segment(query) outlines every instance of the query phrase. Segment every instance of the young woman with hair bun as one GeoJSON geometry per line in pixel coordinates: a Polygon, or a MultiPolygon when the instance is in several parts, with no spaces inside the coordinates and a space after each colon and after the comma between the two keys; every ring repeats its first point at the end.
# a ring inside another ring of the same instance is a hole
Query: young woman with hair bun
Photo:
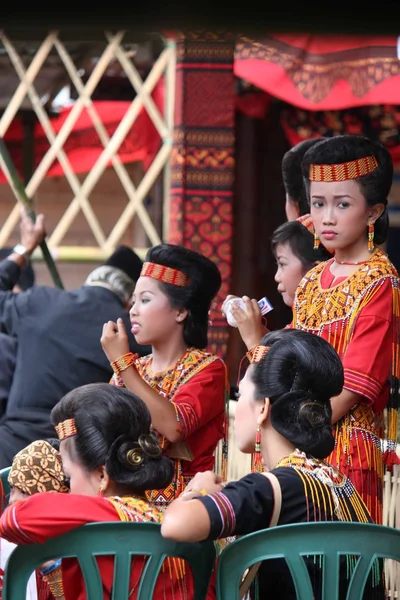
{"type": "MultiPolygon", "coordinates": [[[[342,521],[373,522],[366,506],[348,478],[324,460],[331,452],[335,443],[331,425],[332,411],[330,399],[332,394],[339,395],[344,383],[343,367],[337,354],[330,344],[319,337],[300,331],[288,329],[267,334],[259,345],[246,354],[251,363],[240,383],[235,420],[236,443],[241,451],[247,453],[258,452],[260,472],[256,472],[223,486],[220,479],[212,472],[200,473],[190,482],[185,493],[167,508],[162,525],[162,535],[173,540],[191,542],[252,533],[270,526],[313,521],[342,521]]],[[[279,598],[283,600],[291,600],[297,596],[285,559],[265,561],[261,566],[258,575],[259,598],[279,598]]],[[[364,600],[383,600],[384,594],[381,565],[377,562],[367,583],[364,600]]],[[[310,575],[315,600],[321,600],[322,571],[319,560],[312,556],[304,558],[310,575]]],[[[344,600],[354,564],[353,557],[341,559],[340,586],[340,599],[344,600]]]]}
{"type": "MultiPolygon", "coordinates": [[[[161,523],[162,512],[147,501],[146,491],[156,488],[164,488],[172,481],[174,470],[173,462],[164,456],[156,438],[152,432],[150,414],[144,402],[127,390],[107,384],[100,383],[83,386],[68,393],[52,410],[52,421],[60,440],[60,451],[65,475],[69,480],[71,494],[51,493],[37,494],[8,506],[0,521],[0,536],[16,544],[41,543],[88,523],[114,521],[153,522],[161,523]]],[[[175,562],[167,565],[156,585],[154,600],[185,600],[192,597],[193,582],[190,570],[175,562]]],[[[69,600],[86,600],[85,587],[78,560],[67,558],[61,560],[61,576],[58,583],[59,596],[69,600]]],[[[97,560],[102,580],[105,600],[111,598],[114,569],[114,557],[100,556],[97,560]]],[[[135,556],[132,561],[131,579],[132,599],[136,598],[138,586],[145,563],[145,557],[135,556]]],[[[47,565],[47,572],[60,567],[58,560],[52,565],[47,565]]],[[[173,562],[179,559],[166,559],[173,562]]]]}
{"type": "MultiPolygon", "coordinates": [[[[110,322],[104,325],[101,343],[114,371],[113,384],[125,387],[141,397],[150,411],[153,427],[159,436],[163,450],[175,463],[173,482],[165,490],[155,489],[149,493],[149,499],[162,509],[182,492],[188,482],[197,472],[214,468],[215,462],[214,454],[219,441],[226,436],[226,407],[229,393],[226,368],[222,360],[206,351],[209,314],[211,303],[221,286],[221,276],[217,267],[211,260],[194,251],[176,245],[162,244],[150,249],[134,291],[130,316],[133,333],[138,343],[152,346],[152,354],[140,359],[130,353],[125,329],[121,320],[116,323],[110,322]]],[[[224,445],[222,462],[226,464],[226,445],[224,445]]]]}

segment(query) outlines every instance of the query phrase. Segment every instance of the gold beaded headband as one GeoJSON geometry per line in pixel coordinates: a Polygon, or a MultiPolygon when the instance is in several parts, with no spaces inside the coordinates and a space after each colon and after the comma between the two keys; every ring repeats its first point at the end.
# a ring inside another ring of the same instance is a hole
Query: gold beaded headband
{"type": "Polygon", "coordinates": [[[257,345],[252,348],[246,353],[246,356],[251,364],[258,363],[263,359],[270,349],[270,347],[265,346],[261,345],[257,345]]]}
{"type": "Polygon", "coordinates": [[[239,383],[242,377],[241,374],[243,361],[247,358],[250,364],[258,363],[263,359],[270,349],[270,347],[265,346],[261,345],[257,345],[249,349],[245,356],[241,359],[239,366],[238,375],[238,380],[237,384],[239,387],[239,383]]]}
{"type": "Polygon", "coordinates": [[[181,271],[167,266],[161,265],[155,263],[145,262],[142,267],[141,276],[144,277],[149,277],[158,280],[162,282],[180,287],[185,287],[188,282],[188,276],[181,271]]]}
{"type": "Polygon", "coordinates": [[[378,167],[378,163],[376,157],[372,155],[340,164],[311,164],[309,170],[309,177],[310,181],[323,182],[337,182],[359,178],[360,177],[371,173],[378,167]]]}
{"type": "Polygon", "coordinates": [[[306,214],[299,217],[295,220],[297,221],[305,227],[310,233],[314,235],[315,230],[314,229],[313,222],[310,214],[306,214]]]}
{"type": "Polygon", "coordinates": [[[64,440],[77,434],[77,430],[74,418],[70,418],[60,423],[55,427],[58,437],[60,441],[64,440]]]}

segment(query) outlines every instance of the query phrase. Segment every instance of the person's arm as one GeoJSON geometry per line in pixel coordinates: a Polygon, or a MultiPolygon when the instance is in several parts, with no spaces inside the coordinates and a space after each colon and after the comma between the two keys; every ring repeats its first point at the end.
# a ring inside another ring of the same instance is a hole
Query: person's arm
{"type": "Polygon", "coordinates": [[[87,523],[119,520],[117,513],[112,504],[103,498],[61,493],[46,492],[34,495],[25,500],[19,501],[7,507],[0,520],[0,536],[16,544],[44,543],[46,540],[60,535],[87,523]]]}
{"type": "Polygon", "coordinates": [[[248,350],[249,350],[260,343],[262,339],[269,331],[263,322],[261,312],[257,300],[248,298],[246,295],[241,299],[243,299],[245,306],[245,310],[237,306],[233,303],[231,307],[231,313],[237,324],[240,335],[248,350]]]}
{"type": "MultiPolygon", "coordinates": [[[[181,386],[171,401],[152,389],[141,377],[133,366],[121,372],[121,377],[127,389],[139,396],[146,404],[150,412],[153,427],[170,442],[174,443],[184,440],[200,427],[224,410],[224,404],[226,385],[226,369],[221,360],[216,360],[195,375],[186,383],[181,386]]],[[[104,350],[110,362],[129,352],[125,328],[120,318],[117,323],[118,329],[118,334],[115,333],[115,324],[110,322],[104,326],[101,342],[104,350]]]]}
{"type": "Polygon", "coordinates": [[[12,252],[7,258],[0,262],[0,290],[6,291],[11,290],[18,281],[22,270],[26,265],[31,255],[36,248],[43,240],[45,236],[44,217],[42,214],[38,215],[35,224],[23,209],[21,212],[20,231],[20,243],[15,247],[19,252],[12,252]]]}
{"type": "Polygon", "coordinates": [[[335,397],[331,399],[332,415],[332,424],[334,424],[347,414],[351,410],[353,406],[363,401],[363,397],[347,389],[343,389],[340,395],[335,397]]]}
{"type": "Polygon", "coordinates": [[[268,479],[259,473],[250,474],[236,482],[230,483],[218,491],[218,477],[212,472],[198,473],[187,489],[196,488],[194,492],[189,494],[184,493],[170,504],[164,514],[161,530],[163,536],[175,541],[186,542],[202,541],[206,539],[217,539],[235,535],[243,535],[267,527],[273,513],[274,499],[272,487],[268,479]],[[201,495],[208,491],[209,495],[201,495]]]}
{"type": "MultiPolygon", "coordinates": [[[[331,400],[333,415],[332,422],[335,423],[346,414],[356,404],[362,402],[367,404],[374,405],[380,396],[383,389],[388,380],[391,366],[393,334],[392,309],[392,284],[388,278],[378,289],[357,317],[352,337],[347,349],[342,359],[345,379],[342,393],[331,400]]],[[[376,412],[382,410],[385,406],[375,406],[376,412]]]]}

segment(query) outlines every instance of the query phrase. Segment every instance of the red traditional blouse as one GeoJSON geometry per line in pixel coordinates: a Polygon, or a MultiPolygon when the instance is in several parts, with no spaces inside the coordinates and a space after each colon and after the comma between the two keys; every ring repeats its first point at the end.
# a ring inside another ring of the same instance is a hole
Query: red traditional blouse
{"type": "MultiPolygon", "coordinates": [[[[16,544],[42,543],[49,539],[60,535],[88,523],[114,521],[152,522],[159,523],[162,517],[161,511],[142,500],[130,497],[120,497],[107,498],[48,492],[34,495],[9,506],[0,519],[0,536],[16,544]]],[[[193,597],[193,580],[190,570],[181,559],[167,558],[157,583],[154,596],[155,600],[185,600],[193,597]]],[[[77,559],[65,558],[62,563],[63,586],[66,600],[86,600],[85,586],[77,559]]],[[[104,600],[110,598],[113,580],[114,557],[100,556],[97,561],[103,584],[104,600]]],[[[137,556],[132,561],[130,600],[137,598],[138,586],[146,558],[137,556]]]]}

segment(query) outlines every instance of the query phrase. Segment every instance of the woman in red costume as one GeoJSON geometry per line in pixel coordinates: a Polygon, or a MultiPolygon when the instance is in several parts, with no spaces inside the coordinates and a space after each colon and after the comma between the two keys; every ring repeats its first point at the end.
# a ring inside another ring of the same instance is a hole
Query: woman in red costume
{"type": "MultiPolygon", "coordinates": [[[[153,488],[164,487],[171,481],[174,471],[174,464],[163,455],[155,435],[150,431],[151,421],[150,414],[144,402],[125,389],[102,383],[83,386],[67,394],[52,410],[52,420],[60,440],[60,450],[65,475],[70,481],[71,494],[51,493],[36,494],[25,500],[18,501],[7,508],[0,521],[0,536],[16,544],[40,543],[88,523],[114,521],[161,522],[162,512],[146,500],[145,492],[153,488]]],[[[53,583],[53,595],[68,600],[86,600],[85,587],[78,560],[66,558],[47,566],[46,571],[53,583]]],[[[185,600],[193,597],[193,580],[190,572],[185,572],[185,564],[179,559],[165,559],[175,564],[167,564],[156,585],[154,600],[185,600]]],[[[105,600],[111,598],[114,570],[114,557],[102,556],[97,559],[103,586],[105,600]]],[[[144,568],[145,557],[137,556],[132,559],[130,600],[137,598],[138,584],[144,568]]]]}
{"type": "MultiPolygon", "coordinates": [[[[105,324],[101,341],[104,350],[114,370],[113,383],[125,387],[142,398],[150,411],[153,429],[159,434],[164,452],[174,460],[175,469],[173,481],[166,489],[152,491],[148,496],[150,500],[162,509],[182,492],[188,482],[197,472],[212,469],[215,465],[214,454],[218,443],[226,434],[226,405],[228,394],[226,367],[220,359],[204,350],[207,344],[208,317],[211,304],[221,285],[221,278],[218,268],[208,259],[198,253],[179,246],[162,244],[149,250],[141,275],[136,284],[130,315],[133,333],[138,343],[152,345],[152,355],[140,359],[129,353],[128,341],[122,320],[105,324]]],[[[223,455],[226,459],[226,446],[223,455]]]]}
{"type": "Polygon", "coordinates": [[[389,152],[380,144],[360,136],[340,136],[320,142],[306,153],[303,162],[303,173],[309,192],[311,215],[315,231],[315,247],[321,242],[335,257],[313,268],[302,280],[296,293],[292,326],[321,336],[333,345],[343,362],[345,377],[344,389],[339,396],[331,398],[336,441],[335,448],[328,460],[349,477],[361,495],[375,522],[382,523],[383,465],[385,460],[390,466],[395,460],[395,448],[398,432],[398,420],[400,359],[399,348],[400,316],[400,284],[398,274],[385,253],[376,247],[385,242],[388,228],[387,199],[392,185],[393,167],[389,152]],[[385,436],[389,441],[389,450],[384,458],[381,440],[385,436]]]}

